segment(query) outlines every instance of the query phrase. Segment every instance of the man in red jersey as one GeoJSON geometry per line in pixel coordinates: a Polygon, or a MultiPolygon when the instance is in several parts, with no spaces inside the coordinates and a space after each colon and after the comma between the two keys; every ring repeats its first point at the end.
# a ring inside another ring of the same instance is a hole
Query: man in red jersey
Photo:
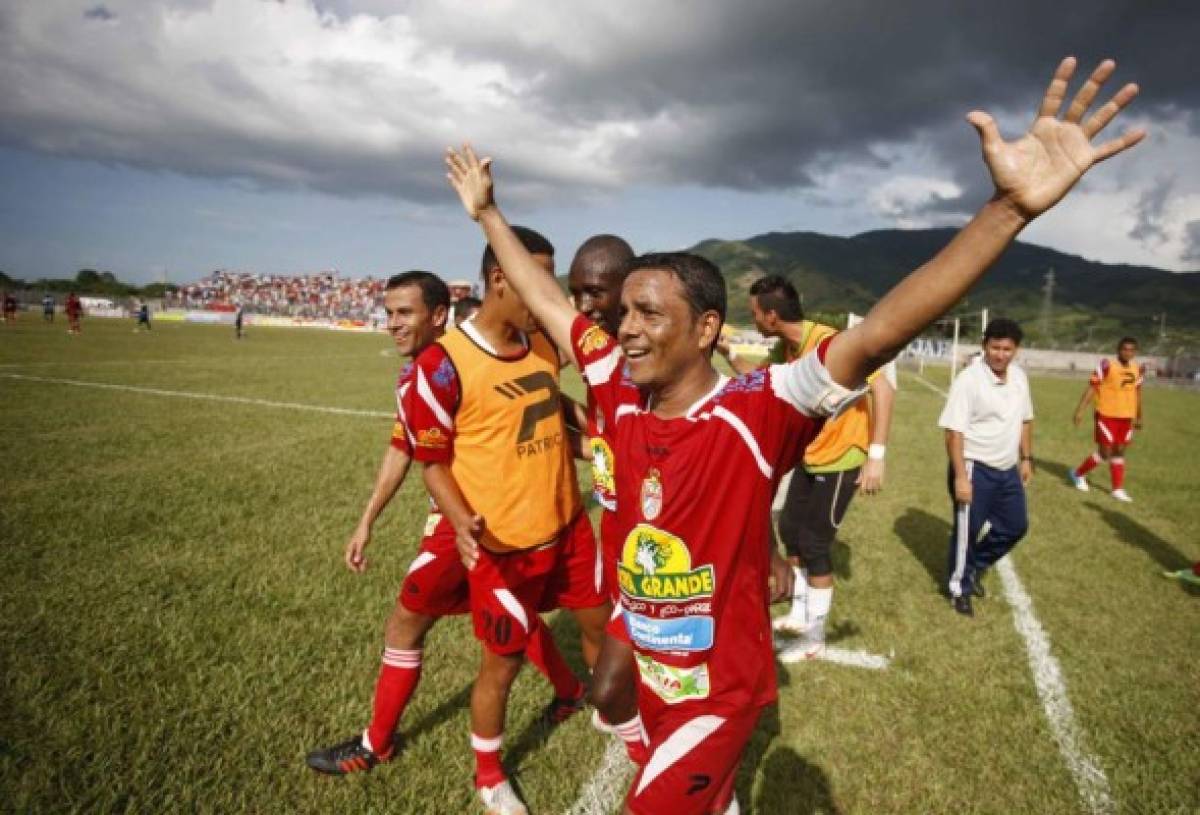
{"type": "MultiPolygon", "coordinates": [[[[419,549],[410,566],[385,627],[385,646],[374,694],[371,721],[362,733],[336,745],[311,752],[305,762],[315,771],[337,775],[369,770],[395,754],[394,732],[421,678],[425,637],[440,617],[469,611],[467,575],[456,550],[454,529],[432,501],[419,549]]],[[[439,277],[427,271],[410,271],[390,277],[385,287],[384,304],[388,327],[399,355],[412,360],[444,334],[450,302],[448,287],[439,277]]],[[[395,390],[397,412],[390,439],[371,494],[343,555],[346,567],[359,575],[367,569],[366,552],[375,522],[403,484],[413,459],[413,438],[403,403],[415,380],[415,367],[409,362],[400,373],[395,390]]],[[[530,659],[545,674],[540,642],[530,649],[530,659]]]]}
{"type": "MultiPolygon", "coordinates": [[[[651,758],[635,775],[624,810],[635,815],[699,815],[736,810],[733,787],[737,764],[763,708],[777,698],[766,590],[770,542],[768,511],[781,472],[816,435],[825,420],[859,395],[867,377],[960,298],[1032,219],[1059,201],[1090,166],[1136,144],[1145,134],[1136,130],[1093,148],[1091,141],[1138,92],[1128,84],[1085,122],[1081,119],[1116,64],[1106,60],[1090,75],[1061,120],[1057,119],[1076,60],[1060,63],[1029,134],[1005,144],[991,116],[975,111],[967,117],[979,133],[996,194],[943,250],[886,294],[859,325],[829,339],[799,360],[727,380],[712,367],[711,355],[724,319],[726,287],[718,269],[703,258],[683,253],[644,255],[634,261],[623,288],[619,342],[573,310],[554,280],[520,246],[493,200],[489,158],[480,162],[470,148],[446,154],[450,178],[468,214],[479,222],[515,289],[556,344],[572,348],[615,441],[618,530],[623,542],[620,571],[622,613],[633,641],[640,678],[639,705],[650,735],[651,758]]],[[[468,537],[459,540],[468,560],[479,547],[468,537]]]]}

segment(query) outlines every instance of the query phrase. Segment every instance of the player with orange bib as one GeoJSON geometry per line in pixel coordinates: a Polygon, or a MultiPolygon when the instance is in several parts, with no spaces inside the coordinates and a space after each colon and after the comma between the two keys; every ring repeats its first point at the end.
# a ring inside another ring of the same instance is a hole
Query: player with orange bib
{"type": "Polygon", "coordinates": [[[1094,427],[1094,439],[1098,449],[1069,474],[1074,485],[1080,491],[1088,491],[1087,473],[1106,460],[1109,465],[1113,498],[1123,502],[1133,501],[1124,488],[1126,469],[1124,453],[1127,446],[1132,443],[1134,430],[1142,428],[1142,387],[1144,379],[1144,366],[1134,361],[1139,345],[1133,337],[1123,337],[1117,345],[1117,360],[1102,359],[1090,378],[1075,411],[1073,419],[1076,426],[1081,423],[1084,409],[1090,401],[1095,400],[1094,427]]]}
{"type": "MultiPolygon", "coordinates": [[[[572,610],[581,628],[585,661],[593,665],[611,608],[597,544],[579,494],[571,448],[561,408],[558,351],[540,331],[488,247],[482,261],[486,292],[479,312],[416,358],[416,382],[405,403],[415,443],[414,457],[424,465],[425,484],[455,530],[456,537],[478,545],[478,555],[467,562],[470,603],[475,635],[484,644],[480,670],[471,695],[471,742],[476,761],[475,786],[487,811],[496,815],[523,815],[526,811],[502,768],[500,757],[508,696],[527,650],[540,638],[545,642],[543,657],[557,697],[548,715],[555,722],[582,706],[585,690],[554,647],[538,612],[560,607],[572,610]]],[[[525,248],[548,271],[553,269],[553,247],[542,235],[524,228],[517,230],[525,248]]]]}

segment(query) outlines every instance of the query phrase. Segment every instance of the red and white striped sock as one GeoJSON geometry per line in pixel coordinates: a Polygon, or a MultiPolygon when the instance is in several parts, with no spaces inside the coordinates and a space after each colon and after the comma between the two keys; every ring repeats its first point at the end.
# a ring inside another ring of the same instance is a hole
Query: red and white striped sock
{"type": "Polygon", "coordinates": [[[1093,453],[1081,463],[1074,473],[1078,477],[1084,476],[1098,465],[1103,460],[1098,453],[1093,453]]]}
{"type": "Polygon", "coordinates": [[[394,731],[420,679],[422,663],[422,651],[399,649],[387,647],[384,652],[375,691],[372,720],[366,731],[367,746],[379,755],[390,753],[394,731]]]}
{"type": "Polygon", "coordinates": [[[635,714],[634,718],[624,723],[615,725],[614,729],[625,745],[630,759],[640,766],[646,764],[650,757],[648,736],[640,714],[635,714]]]}
{"type": "Polygon", "coordinates": [[[1110,471],[1113,491],[1123,489],[1123,485],[1125,476],[1125,461],[1123,457],[1114,457],[1110,459],[1110,471]]]}
{"type": "Polygon", "coordinates": [[[475,788],[493,787],[505,780],[506,776],[501,763],[500,754],[503,737],[503,733],[493,738],[486,738],[471,733],[471,744],[475,757],[476,770],[475,775],[475,788]]]}

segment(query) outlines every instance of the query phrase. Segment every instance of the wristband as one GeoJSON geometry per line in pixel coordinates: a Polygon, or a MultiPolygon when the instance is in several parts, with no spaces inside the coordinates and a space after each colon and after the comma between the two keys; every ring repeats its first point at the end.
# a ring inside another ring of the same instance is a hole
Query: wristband
{"type": "Polygon", "coordinates": [[[886,446],[882,444],[873,443],[869,445],[868,452],[868,459],[881,461],[884,460],[886,452],[886,446]]]}

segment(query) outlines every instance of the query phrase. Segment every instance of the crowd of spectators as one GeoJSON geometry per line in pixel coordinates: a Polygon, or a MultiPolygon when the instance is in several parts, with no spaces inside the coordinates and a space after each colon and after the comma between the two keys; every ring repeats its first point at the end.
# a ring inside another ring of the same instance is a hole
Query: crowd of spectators
{"type": "Polygon", "coordinates": [[[181,285],[176,292],[169,292],[164,299],[164,307],[234,312],[240,304],[247,313],[313,319],[353,320],[366,321],[373,317],[382,300],[384,281],[370,277],[360,279],[342,278],[335,272],[323,272],[305,275],[271,275],[221,270],[192,284],[181,285]]]}

